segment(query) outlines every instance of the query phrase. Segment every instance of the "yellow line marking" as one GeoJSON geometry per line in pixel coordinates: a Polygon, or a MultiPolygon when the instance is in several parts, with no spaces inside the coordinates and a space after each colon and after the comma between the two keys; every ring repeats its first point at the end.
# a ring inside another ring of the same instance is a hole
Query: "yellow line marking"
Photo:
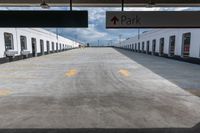
{"type": "Polygon", "coordinates": [[[6,89],[0,89],[0,98],[2,96],[6,96],[11,94],[11,91],[6,89]]]}
{"type": "Polygon", "coordinates": [[[123,76],[128,77],[129,75],[129,71],[126,69],[121,69],[117,72],[119,73],[123,76]]]}
{"type": "Polygon", "coordinates": [[[75,69],[70,69],[66,74],[65,72],[65,76],[69,77],[73,77],[77,75],[77,70],[75,69]]]}

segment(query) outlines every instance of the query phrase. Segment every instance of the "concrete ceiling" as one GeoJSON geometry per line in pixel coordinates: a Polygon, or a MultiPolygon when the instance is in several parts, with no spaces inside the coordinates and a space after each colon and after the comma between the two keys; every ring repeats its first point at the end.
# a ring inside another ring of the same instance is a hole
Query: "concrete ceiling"
{"type": "MultiPolygon", "coordinates": [[[[145,7],[149,4],[147,3],[151,3],[156,4],[153,6],[162,7],[175,7],[196,6],[200,6],[200,0],[124,0],[125,4],[125,6],[132,7],[145,7]]],[[[72,0],[73,2],[73,6],[86,7],[117,7],[121,6],[121,1],[123,0],[72,0]]],[[[0,6],[39,6],[42,0],[0,0],[0,6]]],[[[69,0],[44,0],[51,6],[69,6],[69,0]]]]}

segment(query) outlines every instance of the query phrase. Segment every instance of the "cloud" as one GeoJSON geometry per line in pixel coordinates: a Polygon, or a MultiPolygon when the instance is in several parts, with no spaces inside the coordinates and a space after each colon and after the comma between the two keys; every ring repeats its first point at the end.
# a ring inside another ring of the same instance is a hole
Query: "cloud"
{"type": "MultiPolygon", "coordinates": [[[[84,29],[78,28],[59,28],[58,30],[58,34],[62,36],[66,37],[73,40],[77,40],[81,42],[84,42],[93,43],[98,40],[102,40],[101,39],[106,37],[109,34],[106,32],[102,32],[98,31],[98,30],[94,24],[89,24],[89,28],[84,29]]],[[[52,32],[56,33],[56,29],[49,28],[45,28],[48,30],[52,32]]]]}

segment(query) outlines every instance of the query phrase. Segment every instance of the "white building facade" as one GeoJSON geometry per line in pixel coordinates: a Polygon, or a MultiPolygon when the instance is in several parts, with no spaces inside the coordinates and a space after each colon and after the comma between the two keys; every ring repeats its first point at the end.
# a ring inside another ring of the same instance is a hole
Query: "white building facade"
{"type": "Polygon", "coordinates": [[[70,49],[79,47],[79,43],[74,41],[55,34],[53,33],[40,28],[0,28],[0,63],[2,63],[13,60],[17,60],[29,57],[41,56],[42,55],[59,52],[70,49]]]}
{"type": "Polygon", "coordinates": [[[200,58],[200,29],[154,29],[156,30],[151,30],[143,33],[141,34],[128,39],[117,44],[115,44],[115,47],[118,47],[138,52],[154,55],[163,56],[167,57],[172,58],[187,60],[196,60],[194,61],[198,63],[200,58]]]}

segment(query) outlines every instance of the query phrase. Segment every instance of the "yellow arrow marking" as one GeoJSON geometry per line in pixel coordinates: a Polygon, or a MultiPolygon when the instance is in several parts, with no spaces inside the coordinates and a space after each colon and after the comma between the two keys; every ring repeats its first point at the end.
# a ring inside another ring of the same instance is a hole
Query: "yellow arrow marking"
{"type": "Polygon", "coordinates": [[[6,89],[0,89],[0,98],[2,96],[6,96],[11,94],[11,91],[6,89]]]}
{"type": "Polygon", "coordinates": [[[129,71],[126,69],[121,69],[117,72],[119,73],[123,76],[128,77],[129,75],[129,71]]]}
{"type": "Polygon", "coordinates": [[[77,74],[77,70],[75,69],[70,69],[65,75],[65,76],[70,77],[76,76],[77,74]]]}

